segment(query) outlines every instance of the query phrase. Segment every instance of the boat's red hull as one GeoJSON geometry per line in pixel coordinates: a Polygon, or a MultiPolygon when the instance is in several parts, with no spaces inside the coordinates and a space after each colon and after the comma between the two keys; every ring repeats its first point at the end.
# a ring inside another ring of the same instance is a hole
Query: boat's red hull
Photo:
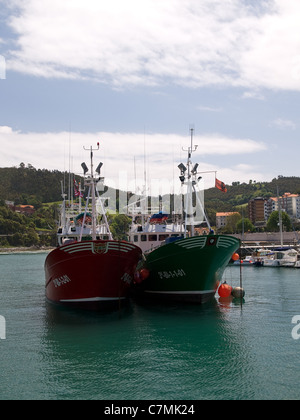
{"type": "Polygon", "coordinates": [[[62,246],[52,251],[47,257],[45,263],[46,289],[46,296],[47,300],[54,303],[91,309],[100,309],[107,306],[119,305],[121,301],[126,299],[138,264],[142,257],[142,251],[134,245],[125,242],[108,240],[109,241],[97,240],[93,241],[80,242],[62,246]]]}

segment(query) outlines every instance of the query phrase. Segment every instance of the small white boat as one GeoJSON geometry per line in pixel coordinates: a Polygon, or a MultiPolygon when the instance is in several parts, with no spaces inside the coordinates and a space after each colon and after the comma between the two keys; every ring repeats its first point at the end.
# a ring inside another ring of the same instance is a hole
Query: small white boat
{"type": "Polygon", "coordinates": [[[266,260],[270,260],[274,256],[274,252],[268,249],[262,248],[253,253],[252,257],[253,259],[253,263],[255,266],[260,267],[264,266],[265,259],[266,260]]]}
{"type": "Polygon", "coordinates": [[[296,267],[296,265],[299,261],[298,260],[298,253],[295,249],[289,248],[278,248],[274,250],[274,254],[264,260],[264,266],[267,267],[296,267]]]}

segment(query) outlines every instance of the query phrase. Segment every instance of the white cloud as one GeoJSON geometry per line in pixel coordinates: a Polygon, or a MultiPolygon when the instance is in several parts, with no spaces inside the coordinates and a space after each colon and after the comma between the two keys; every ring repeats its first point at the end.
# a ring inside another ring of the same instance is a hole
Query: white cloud
{"type": "Polygon", "coordinates": [[[12,134],[13,132],[12,128],[7,126],[0,126],[0,135],[3,134],[12,134]]]}
{"type": "MultiPolygon", "coordinates": [[[[22,162],[31,164],[38,169],[63,170],[68,170],[70,165],[72,171],[81,172],[81,162],[85,161],[89,165],[89,153],[83,150],[83,146],[87,147],[94,146],[99,142],[100,146],[99,152],[95,152],[95,160],[104,162],[103,175],[115,182],[119,182],[120,173],[126,173],[130,182],[134,177],[134,156],[136,167],[136,174],[138,179],[144,179],[144,147],[146,151],[146,171],[149,179],[168,179],[173,183],[173,174],[177,180],[178,171],[177,166],[181,161],[186,162],[186,152],[182,151],[182,147],[189,147],[189,137],[172,134],[167,135],[158,133],[151,134],[127,133],[70,133],[66,132],[52,133],[25,133],[13,131],[10,127],[0,127],[0,142],[1,146],[0,167],[18,166],[22,162]],[[69,149],[73,157],[69,160],[69,149]]],[[[194,162],[198,161],[202,170],[218,170],[204,161],[209,156],[240,155],[259,152],[267,147],[263,144],[249,139],[233,139],[215,134],[209,135],[195,136],[194,143],[199,146],[194,156],[194,162]]],[[[233,180],[240,179],[236,176],[233,180]]]]}
{"type": "Polygon", "coordinates": [[[266,14],[260,18],[256,25],[256,30],[251,32],[251,44],[249,48],[242,53],[240,62],[241,68],[241,78],[247,80],[250,85],[257,86],[262,86],[275,89],[300,89],[299,58],[299,44],[298,37],[294,35],[298,32],[300,9],[300,3],[293,0],[274,0],[274,5],[270,13],[266,14]]]}
{"type": "Polygon", "coordinates": [[[191,87],[211,85],[227,85],[251,88],[265,87],[275,89],[300,89],[300,63],[297,33],[300,10],[300,3],[294,0],[266,0],[255,6],[240,0],[145,0],[111,0],[107,2],[95,0],[29,0],[15,3],[20,6],[9,19],[9,24],[17,35],[17,48],[11,51],[8,65],[10,69],[45,77],[92,79],[118,87],[133,85],[158,85],[168,82],[191,87]]]}
{"type": "MultiPolygon", "coordinates": [[[[256,180],[257,182],[270,180],[274,178],[274,173],[269,173],[265,171],[263,173],[259,168],[254,165],[244,164],[233,165],[231,168],[219,168],[220,178],[221,176],[222,181],[230,185],[232,184],[232,182],[238,181],[241,183],[249,183],[249,180],[256,180]]],[[[212,187],[212,181],[209,186],[212,187]]]]}
{"type": "Polygon", "coordinates": [[[201,149],[201,156],[212,155],[241,155],[245,154],[254,153],[266,150],[266,146],[264,143],[255,141],[250,139],[239,139],[229,138],[224,136],[220,134],[208,134],[197,138],[196,144],[198,142],[201,149]]]}
{"type": "Polygon", "coordinates": [[[290,129],[294,130],[296,129],[296,125],[293,121],[279,118],[273,121],[272,121],[270,125],[273,126],[277,127],[281,129],[290,129]]]}

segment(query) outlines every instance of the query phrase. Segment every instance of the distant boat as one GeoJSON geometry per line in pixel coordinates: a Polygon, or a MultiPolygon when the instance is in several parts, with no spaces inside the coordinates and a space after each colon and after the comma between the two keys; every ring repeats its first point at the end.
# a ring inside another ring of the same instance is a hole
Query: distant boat
{"type": "Polygon", "coordinates": [[[241,265],[246,266],[250,266],[254,264],[254,260],[252,256],[247,256],[243,259],[239,259],[235,261],[234,261],[232,265],[236,265],[239,266],[241,265]]]}
{"type": "Polygon", "coordinates": [[[233,254],[240,246],[240,241],[233,237],[225,235],[214,235],[205,214],[198,189],[199,176],[197,172],[198,164],[193,166],[191,157],[194,150],[193,143],[193,133],[191,129],[191,146],[187,149],[188,155],[187,166],[180,164],[179,168],[181,172],[180,178],[182,185],[186,187],[185,205],[183,218],[169,223],[165,220],[161,220],[157,223],[151,224],[152,216],[147,222],[140,225],[132,225],[131,240],[135,243],[144,247],[146,262],[146,268],[149,273],[149,277],[143,281],[139,287],[140,296],[172,301],[203,303],[211,299],[215,294],[224,271],[228,264],[233,254]],[[195,227],[196,221],[194,215],[193,198],[197,200],[197,205],[203,214],[208,225],[209,235],[195,236],[195,227]]]}
{"type": "Polygon", "coordinates": [[[264,261],[263,265],[266,267],[297,267],[298,261],[298,252],[294,249],[288,247],[284,248],[285,247],[279,247],[281,248],[276,248],[273,253],[269,258],[265,258],[264,261]]]}
{"type": "Polygon", "coordinates": [[[93,168],[93,150],[92,146],[90,150],[91,158],[91,170],[90,175],[86,176],[88,169],[84,163],[85,186],[88,186],[88,193],[85,208],[82,212],[81,203],[82,194],[79,187],[74,182],[75,194],[80,200],[76,207],[75,203],[67,205],[65,193],[63,196],[63,202],[61,212],[60,225],[57,232],[58,242],[58,247],[47,256],[45,263],[46,291],[46,299],[52,303],[75,307],[97,310],[102,308],[119,306],[127,297],[139,264],[143,256],[140,248],[127,242],[113,240],[105,214],[100,197],[96,200],[97,191],[95,186],[99,180],[101,163],[95,171],[99,175],[96,179],[93,168]],[[97,206],[101,208],[103,223],[98,223],[97,206]],[[89,202],[91,198],[91,210],[89,210],[89,202]]]}
{"type": "Polygon", "coordinates": [[[263,248],[261,248],[254,252],[252,256],[253,260],[253,264],[257,267],[261,267],[264,266],[264,261],[273,257],[274,253],[273,251],[263,248]]]}
{"type": "Polygon", "coordinates": [[[280,247],[274,249],[272,253],[271,253],[263,259],[263,267],[297,267],[299,262],[299,253],[294,249],[290,247],[283,247],[283,231],[282,212],[281,203],[280,203],[278,186],[277,188],[277,196],[279,211],[279,226],[281,243],[280,247]]]}

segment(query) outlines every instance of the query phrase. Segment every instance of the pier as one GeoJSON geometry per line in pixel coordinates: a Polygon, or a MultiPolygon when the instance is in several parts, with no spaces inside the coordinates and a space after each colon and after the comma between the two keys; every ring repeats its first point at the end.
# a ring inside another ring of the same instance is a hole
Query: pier
{"type": "MultiPolygon", "coordinates": [[[[254,251],[258,249],[264,247],[269,249],[276,248],[281,246],[281,237],[279,232],[259,232],[255,233],[233,234],[229,236],[235,237],[241,240],[242,245],[241,249],[245,251],[254,251]]],[[[297,232],[283,232],[283,247],[291,247],[299,251],[300,251],[300,234],[297,232]]],[[[244,254],[244,252],[241,253],[244,254]]]]}

